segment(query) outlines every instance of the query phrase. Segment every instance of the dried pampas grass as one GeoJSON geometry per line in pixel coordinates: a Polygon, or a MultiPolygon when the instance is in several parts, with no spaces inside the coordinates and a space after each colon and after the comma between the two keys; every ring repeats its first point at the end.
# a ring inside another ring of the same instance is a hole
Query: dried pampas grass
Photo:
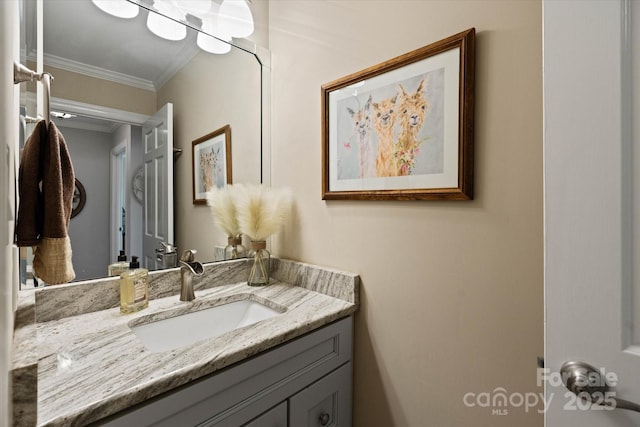
{"type": "Polygon", "coordinates": [[[234,199],[234,195],[241,185],[234,186],[230,185],[225,188],[221,189],[216,188],[206,193],[207,203],[212,209],[216,224],[230,237],[236,237],[240,235],[241,231],[237,216],[236,204],[234,199]]]}
{"type": "Polygon", "coordinates": [[[237,218],[241,231],[253,241],[260,241],[265,239],[278,231],[288,216],[291,209],[292,199],[291,191],[287,189],[280,189],[268,187],[261,185],[245,185],[236,189],[234,196],[236,203],[237,218]]]}

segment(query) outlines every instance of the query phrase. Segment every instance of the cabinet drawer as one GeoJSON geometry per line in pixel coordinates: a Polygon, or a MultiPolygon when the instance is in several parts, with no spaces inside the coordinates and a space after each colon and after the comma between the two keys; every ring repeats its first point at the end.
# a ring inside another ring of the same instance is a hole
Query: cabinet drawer
{"type": "Polygon", "coordinates": [[[350,427],[352,423],[352,393],[351,380],[352,372],[351,363],[349,362],[293,396],[289,400],[290,426],[321,427],[350,427]]]}
{"type": "Polygon", "coordinates": [[[261,415],[256,418],[248,423],[243,425],[242,427],[288,427],[287,410],[287,402],[285,401],[261,415]]]}

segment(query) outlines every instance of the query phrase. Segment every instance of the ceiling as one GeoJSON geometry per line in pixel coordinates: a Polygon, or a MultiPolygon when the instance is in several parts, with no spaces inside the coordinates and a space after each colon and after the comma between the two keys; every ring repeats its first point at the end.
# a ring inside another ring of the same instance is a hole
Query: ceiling
{"type": "MultiPolygon", "coordinates": [[[[44,61],[46,65],[143,89],[155,91],[164,85],[183,65],[189,61],[200,51],[196,44],[196,31],[188,28],[187,37],[180,41],[169,41],[158,37],[149,31],[146,26],[148,11],[142,8],[137,17],[130,19],[123,19],[112,16],[100,10],[89,0],[45,0],[43,4],[44,26],[43,24],[44,61]]],[[[25,42],[27,59],[36,62],[36,19],[35,2],[29,1],[25,3],[25,42]]],[[[112,132],[119,124],[96,118],[78,116],[71,119],[56,119],[61,125],[104,132],[112,132]]]]}
{"type": "MultiPolygon", "coordinates": [[[[136,18],[123,19],[112,16],[100,10],[89,0],[45,0],[44,5],[44,60],[45,64],[150,90],[156,90],[169,80],[175,73],[199,51],[195,42],[196,31],[189,28],[186,39],[179,41],[170,41],[157,37],[146,28],[146,19],[149,12],[143,8],[136,18]]],[[[26,10],[27,28],[32,29],[25,35],[28,56],[35,55],[35,24],[28,21],[35,17],[34,11],[26,10]]]]}

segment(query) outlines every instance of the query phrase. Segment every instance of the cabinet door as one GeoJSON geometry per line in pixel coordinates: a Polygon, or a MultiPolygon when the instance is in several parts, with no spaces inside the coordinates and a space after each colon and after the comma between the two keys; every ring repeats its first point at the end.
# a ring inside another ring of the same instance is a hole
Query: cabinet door
{"type": "Polygon", "coordinates": [[[290,425],[297,427],[325,427],[329,426],[344,427],[350,427],[352,423],[352,416],[351,363],[349,362],[314,383],[291,397],[289,402],[290,420],[290,425]]]}
{"type": "Polygon", "coordinates": [[[287,402],[285,401],[261,415],[256,418],[248,423],[243,425],[242,427],[287,427],[287,402]]]}

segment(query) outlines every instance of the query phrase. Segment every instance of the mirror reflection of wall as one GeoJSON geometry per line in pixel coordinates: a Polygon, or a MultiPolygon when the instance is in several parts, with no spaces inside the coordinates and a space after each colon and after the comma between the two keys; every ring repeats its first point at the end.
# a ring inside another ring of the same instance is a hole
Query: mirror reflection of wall
{"type": "Polygon", "coordinates": [[[109,208],[110,174],[109,159],[113,143],[111,134],[102,132],[61,127],[61,131],[65,137],[74,166],[74,172],[85,188],[88,200],[83,209],[70,223],[68,232],[73,246],[73,263],[77,281],[104,275],[104,262],[109,262],[109,227],[100,224],[109,224],[110,213],[109,208]]]}
{"type": "MultiPolygon", "coordinates": [[[[149,34],[139,37],[130,37],[127,45],[110,44],[116,47],[107,55],[114,62],[114,50],[128,56],[122,62],[131,61],[131,51],[135,49],[151,52],[166,56],[171,52],[176,55],[168,60],[173,64],[181,60],[181,68],[172,71],[168,79],[165,70],[153,69],[153,73],[164,76],[164,81],[157,85],[149,79],[144,85],[141,78],[123,78],[122,73],[105,72],[106,68],[87,64],[89,56],[82,43],[87,42],[93,51],[106,43],[96,41],[118,31],[124,23],[95,9],[91,3],[72,0],[45,0],[44,5],[44,69],[55,76],[51,91],[53,104],[79,116],[74,119],[53,118],[67,140],[77,177],[86,188],[87,200],[83,211],[71,220],[69,228],[77,280],[106,276],[107,265],[115,261],[119,250],[117,237],[121,227],[109,199],[113,198],[113,173],[110,164],[114,148],[121,143],[122,133],[129,133],[132,142],[140,138],[142,117],[149,116],[167,102],[174,104],[174,146],[182,149],[183,153],[174,163],[174,217],[175,243],[179,250],[196,248],[200,261],[214,260],[217,247],[226,245],[226,236],[214,227],[210,210],[205,206],[194,206],[192,202],[191,163],[191,141],[225,125],[230,125],[232,130],[232,166],[234,183],[246,182],[257,183],[262,182],[262,145],[263,140],[262,101],[266,99],[265,70],[255,54],[234,47],[225,55],[213,55],[183,44],[194,43],[197,31],[188,28],[188,37],[182,42],[167,42],[149,34]],[[47,51],[47,47],[57,48],[70,44],[74,53],[86,52],[84,62],[47,51]],[[88,18],[95,13],[102,23],[89,25],[101,30],[98,35],[87,34],[77,28],[86,28],[88,18]],[[133,120],[120,115],[108,122],[103,121],[110,116],[99,111],[102,107],[109,112],[132,113],[133,120]],[[65,34],[55,36],[49,32],[61,27],[74,28],[65,34]],[[185,60],[184,50],[191,52],[185,60]],[[175,43],[183,43],[182,47],[175,48],[175,43]],[[77,19],[61,24],[61,20],[77,19]],[[151,40],[161,47],[154,47],[151,40]]],[[[124,183],[129,212],[125,212],[129,227],[125,227],[125,248],[128,256],[141,254],[141,239],[137,238],[136,222],[140,228],[142,206],[134,197],[132,189],[136,170],[142,162],[140,151],[131,151],[127,160],[127,179],[124,183]]],[[[31,0],[25,0],[27,53],[26,64],[36,70],[34,44],[29,45],[29,34],[35,32],[35,21],[29,21],[31,0]]],[[[35,116],[35,84],[29,84],[23,102],[28,115],[35,116]]],[[[267,16],[262,4],[251,6],[256,22],[257,39],[260,39],[260,16],[267,16]]],[[[149,12],[144,9],[140,14],[142,23],[149,12]]]]}

